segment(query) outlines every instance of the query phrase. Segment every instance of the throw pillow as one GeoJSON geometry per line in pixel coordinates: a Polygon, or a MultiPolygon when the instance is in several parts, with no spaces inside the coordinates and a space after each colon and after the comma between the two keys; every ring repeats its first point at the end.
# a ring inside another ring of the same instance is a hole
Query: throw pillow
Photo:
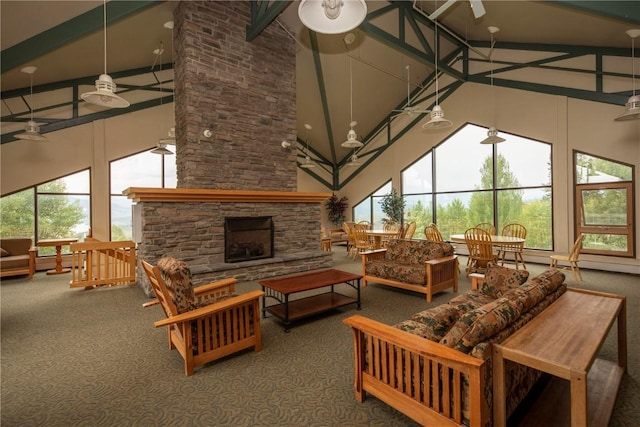
{"type": "Polygon", "coordinates": [[[421,332],[421,336],[435,342],[437,342],[447,333],[450,328],[459,317],[459,313],[458,308],[448,304],[443,304],[433,308],[422,311],[412,316],[411,320],[422,323],[426,326],[421,332]]]}
{"type": "Polygon", "coordinates": [[[10,255],[10,253],[6,250],[4,248],[0,248],[0,253],[1,257],[11,256],[10,255]]]}
{"type": "Polygon", "coordinates": [[[157,265],[161,273],[162,278],[166,284],[174,304],[178,313],[182,313],[196,309],[198,306],[194,291],[192,287],[192,278],[191,273],[186,263],[169,257],[166,257],[159,260],[157,265]]]}
{"type": "Polygon", "coordinates": [[[525,283],[529,276],[529,272],[526,270],[517,270],[500,266],[494,263],[488,263],[485,275],[484,282],[480,287],[481,292],[496,298],[500,297],[506,291],[516,288],[525,283]]]}
{"type": "Polygon", "coordinates": [[[503,329],[520,316],[520,311],[517,305],[507,298],[501,298],[481,307],[464,314],[439,342],[442,344],[462,352],[467,353],[476,345],[484,341],[503,329]]]}
{"type": "Polygon", "coordinates": [[[529,281],[543,287],[545,294],[548,295],[552,293],[564,282],[565,278],[564,273],[557,269],[550,268],[546,270],[542,273],[536,276],[529,281]]]}

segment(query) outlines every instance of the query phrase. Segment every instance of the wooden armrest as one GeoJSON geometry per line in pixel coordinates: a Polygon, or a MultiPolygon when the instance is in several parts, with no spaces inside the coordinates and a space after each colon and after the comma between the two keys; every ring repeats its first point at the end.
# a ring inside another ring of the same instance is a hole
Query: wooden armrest
{"type": "Polygon", "coordinates": [[[142,304],[142,307],[145,308],[159,304],[159,300],[156,298],[154,299],[142,304]]]}
{"type": "Polygon", "coordinates": [[[243,304],[259,298],[264,295],[264,292],[260,290],[255,290],[250,292],[223,300],[197,309],[161,320],[154,323],[155,328],[173,324],[191,321],[208,315],[215,312],[223,311],[234,306],[243,304]]]}
{"type": "Polygon", "coordinates": [[[204,285],[200,286],[194,287],[194,293],[197,295],[221,288],[227,286],[232,285],[231,292],[235,292],[235,284],[239,281],[235,278],[227,278],[221,280],[204,285]]]}
{"type": "Polygon", "coordinates": [[[485,361],[424,338],[422,339],[418,338],[413,334],[360,315],[355,315],[343,320],[343,323],[355,329],[382,339],[386,341],[405,348],[416,353],[423,354],[429,357],[436,358],[447,361],[447,365],[459,369],[465,366],[473,366],[475,367],[483,365],[485,361]]]}
{"type": "Polygon", "coordinates": [[[457,255],[450,255],[452,256],[448,256],[425,261],[426,264],[430,264],[434,265],[451,262],[451,261],[455,261],[457,259],[457,255]]]}
{"type": "Polygon", "coordinates": [[[371,250],[362,252],[360,254],[364,260],[369,258],[374,259],[383,258],[388,250],[386,248],[382,248],[382,249],[371,250]]]}

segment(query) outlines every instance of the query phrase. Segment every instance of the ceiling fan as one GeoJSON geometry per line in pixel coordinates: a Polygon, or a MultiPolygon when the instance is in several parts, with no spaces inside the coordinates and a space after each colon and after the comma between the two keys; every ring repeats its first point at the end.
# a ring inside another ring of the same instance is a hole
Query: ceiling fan
{"type": "Polygon", "coordinates": [[[397,113],[391,117],[396,117],[405,114],[409,117],[412,118],[417,115],[422,114],[428,114],[432,111],[422,109],[418,107],[411,105],[410,79],[410,65],[406,65],[407,75],[407,102],[406,106],[401,109],[397,110],[392,110],[393,113],[397,113]]]}

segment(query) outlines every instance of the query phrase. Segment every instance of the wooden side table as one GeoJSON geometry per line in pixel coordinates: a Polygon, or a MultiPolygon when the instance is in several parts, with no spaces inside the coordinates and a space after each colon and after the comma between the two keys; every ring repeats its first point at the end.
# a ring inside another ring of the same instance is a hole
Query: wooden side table
{"type": "Polygon", "coordinates": [[[79,240],[76,238],[63,238],[59,239],[51,239],[39,240],[35,246],[42,247],[50,247],[54,246],[56,249],[56,265],[55,269],[49,270],[47,272],[48,275],[69,273],[71,269],[62,267],[62,257],[61,252],[62,246],[77,242],[79,240]]]}
{"type": "MultiPolygon", "coordinates": [[[[607,427],[615,402],[615,397],[627,365],[626,314],[626,297],[619,295],[573,289],[569,289],[565,294],[501,344],[493,344],[494,426],[501,427],[506,425],[504,360],[508,360],[537,369],[570,382],[570,418],[572,427],[595,426],[607,427]],[[612,326],[617,320],[618,364],[596,358],[612,326]]],[[[558,425],[556,421],[535,419],[539,425],[558,425]]],[[[556,400],[545,407],[558,409],[562,406],[556,400]]],[[[552,418],[564,415],[548,411],[546,415],[552,418]]],[[[554,394],[546,391],[542,397],[554,394]]]]}

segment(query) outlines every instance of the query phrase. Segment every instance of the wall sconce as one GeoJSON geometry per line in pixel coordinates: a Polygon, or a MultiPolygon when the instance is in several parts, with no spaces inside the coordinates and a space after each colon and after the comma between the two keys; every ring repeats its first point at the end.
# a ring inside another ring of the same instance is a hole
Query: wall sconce
{"type": "Polygon", "coordinates": [[[291,143],[290,143],[285,140],[284,139],[281,143],[282,148],[286,148],[285,149],[290,147],[291,145],[291,143]]]}
{"type": "Polygon", "coordinates": [[[202,132],[202,136],[199,136],[198,139],[198,143],[200,143],[202,137],[208,139],[212,137],[212,133],[211,130],[207,129],[206,129],[202,132]]]}

